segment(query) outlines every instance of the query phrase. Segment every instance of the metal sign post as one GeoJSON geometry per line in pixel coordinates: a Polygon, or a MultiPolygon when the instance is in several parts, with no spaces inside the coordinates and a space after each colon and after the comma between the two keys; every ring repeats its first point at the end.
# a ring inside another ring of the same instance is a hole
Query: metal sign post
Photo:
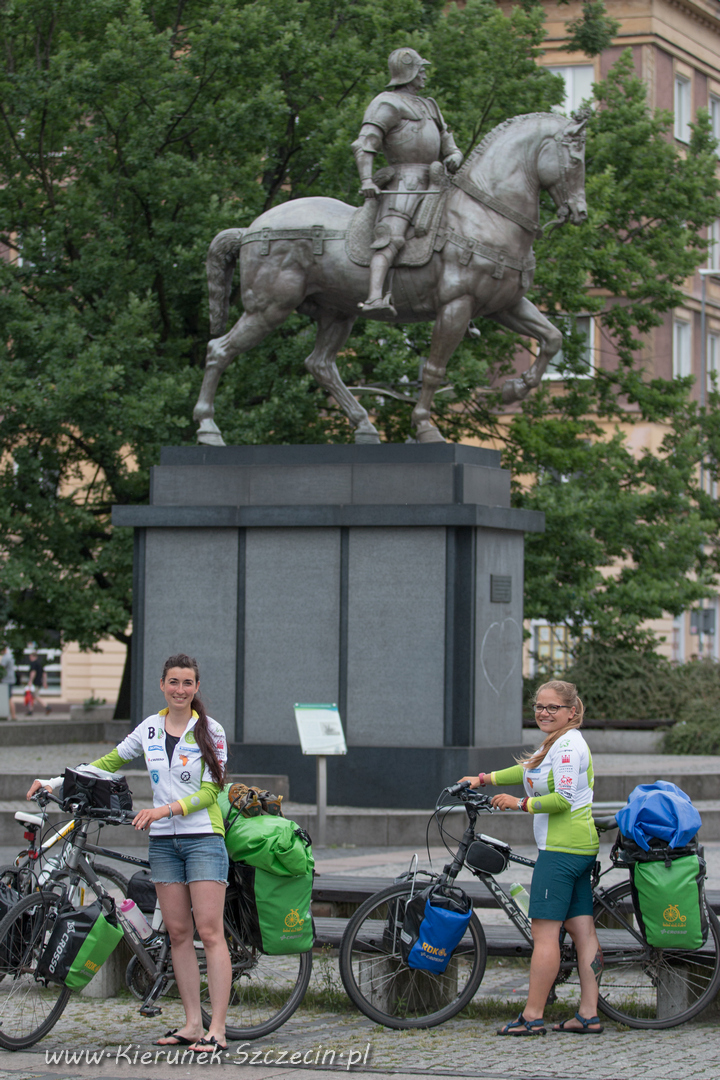
{"type": "Polygon", "coordinates": [[[317,843],[318,847],[326,846],[327,786],[327,755],[347,754],[347,749],[340,716],[336,704],[302,704],[296,703],[294,707],[296,721],[303,754],[316,756],[317,843]]]}

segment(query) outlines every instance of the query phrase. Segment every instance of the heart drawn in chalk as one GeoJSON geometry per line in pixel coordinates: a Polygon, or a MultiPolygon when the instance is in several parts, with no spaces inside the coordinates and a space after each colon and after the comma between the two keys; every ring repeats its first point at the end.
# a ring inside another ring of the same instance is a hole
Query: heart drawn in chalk
{"type": "Polygon", "coordinates": [[[508,617],[500,621],[491,623],[487,628],[482,640],[480,656],[483,672],[490,688],[499,696],[510,678],[518,667],[522,652],[522,630],[514,618],[508,617]]]}

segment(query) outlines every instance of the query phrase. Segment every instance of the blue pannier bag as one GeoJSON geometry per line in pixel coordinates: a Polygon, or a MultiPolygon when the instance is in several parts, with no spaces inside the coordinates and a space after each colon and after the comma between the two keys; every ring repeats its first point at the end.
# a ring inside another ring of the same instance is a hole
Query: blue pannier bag
{"type": "Polygon", "coordinates": [[[428,971],[445,972],[453,952],[460,942],[467,928],[472,915],[472,905],[469,897],[459,888],[431,886],[417,894],[406,906],[401,936],[401,954],[410,968],[428,971]]]}
{"type": "Polygon", "coordinates": [[[687,794],[674,784],[661,780],[649,785],[637,785],[630,794],[626,806],[616,814],[616,821],[622,835],[632,840],[645,851],[650,850],[652,840],[663,841],[671,848],[683,847],[689,843],[701,827],[701,817],[687,794]]]}

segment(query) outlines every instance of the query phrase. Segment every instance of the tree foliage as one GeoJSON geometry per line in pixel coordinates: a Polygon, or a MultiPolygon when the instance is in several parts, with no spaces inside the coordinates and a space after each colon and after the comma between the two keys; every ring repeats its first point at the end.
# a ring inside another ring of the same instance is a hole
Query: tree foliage
{"type": "MultiPolygon", "coordinates": [[[[92,0],[4,0],[0,5],[0,223],[10,261],[0,263],[0,317],[5,343],[0,389],[0,585],[17,628],[15,645],[50,630],[89,649],[108,633],[127,642],[131,597],[131,540],[109,524],[110,506],[144,501],[160,445],[194,442],[191,410],[199,388],[208,334],[204,257],[210,239],[224,227],[244,226],[277,201],[323,193],[357,203],[358,178],[349,148],[369,98],[386,83],[386,57],[393,48],[409,42],[432,61],[430,86],[465,152],[507,115],[548,109],[562,101],[562,80],[538,64],[544,32],[542,6],[529,3],[504,14],[493,0],[471,0],[462,8],[436,0],[202,0],[92,0]]],[[[686,385],[646,379],[637,365],[640,337],[678,302],[682,281],[703,256],[702,227],[719,214],[707,118],[700,117],[687,156],[679,157],[667,135],[667,118],[648,113],[642,85],[625,59],[600,88],[588,140],[588,224],[541,240],[534,299],[551,312],[597,312],[619,352],[618,368],[580,378],[580,337],[569,327],[564,352],[569,377],[566,392],[538,392],[507,425],[498,418],[497,381],[510,367],[519,340],[487,323],[480,340],[461,344],[448,371],[448,390],[439,396],[439,423],[449,438],[502,439],[517,478],[516,503],[546,509],[550,532],[529,545],[528,613],[553,610],[560,619],[591,618],[600,632],[627,635],[648,608],[674,610],[668,581],[699,567],[698,553],[714,513],[692,486],[693,460],[717,447],[719,432],[689,404],[686,385]],[[669,428],[661,457],[630,455],[621,437],[602,437],[593,417],[620,418],[621,402],[669,428]],[[625,561],[617,581],[599,580],[597,569],[616,556],[625,561]],[[651,588],[652,561],[663,569],[664,581],[651,588]],[[606,291],[623,299],[606,308],[606,291]]],[[[313,346],[309,321],[297,315],[259,347],[234,362],[221,383],[216,415],[229,443],[350,441],[348,421],[305,374],[302,362],[313,346]]],[[[345,381],[412,393],[428,347],[429,326],[395,329],[359,322],[340,360],[345,381]]],[[[381,392],[373,402],[386,439],[408,438],[410,408],[381,392]]],[[[706,586],[710,570],[701,565],[697,584],[681,588],[683,603],[706,586]]],[[[599,10],[582,16],[597,29],[599,10]]]]}

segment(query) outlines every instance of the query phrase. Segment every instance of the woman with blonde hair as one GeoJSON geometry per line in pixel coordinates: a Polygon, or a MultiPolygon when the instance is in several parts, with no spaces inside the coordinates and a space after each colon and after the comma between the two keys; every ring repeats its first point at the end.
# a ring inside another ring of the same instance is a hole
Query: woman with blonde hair
{"type": "Polygon", "coordinates": [[[573,683],[552,679],[539,687],[534,700],[535,721],[545,737],[538,750],[507,769],[462,778],[473,787],[524,783],[526,798],[520,799],[506,793],[493,795],[492,806],[503,811],[517,809],[533,815],[534,833],[539,852],[532,880],[529,909],[534,943],[527,1004],[518,1017],[498,1030],[499,1035],[519,1036],[544,1035],[543,1011],[560,966],[559,933],[563,924],[575,943],[582,999],[574,1016],[553,1027],[556,1032],[599,1035],[603,1029],[597,1015],[598,982],[602,969],[602,954],[594,927],[591,875],[599,847],[598,839],[592,816],[593,784],[592,755],[579,730],[583,720],[583,705],[573,683]]]}

